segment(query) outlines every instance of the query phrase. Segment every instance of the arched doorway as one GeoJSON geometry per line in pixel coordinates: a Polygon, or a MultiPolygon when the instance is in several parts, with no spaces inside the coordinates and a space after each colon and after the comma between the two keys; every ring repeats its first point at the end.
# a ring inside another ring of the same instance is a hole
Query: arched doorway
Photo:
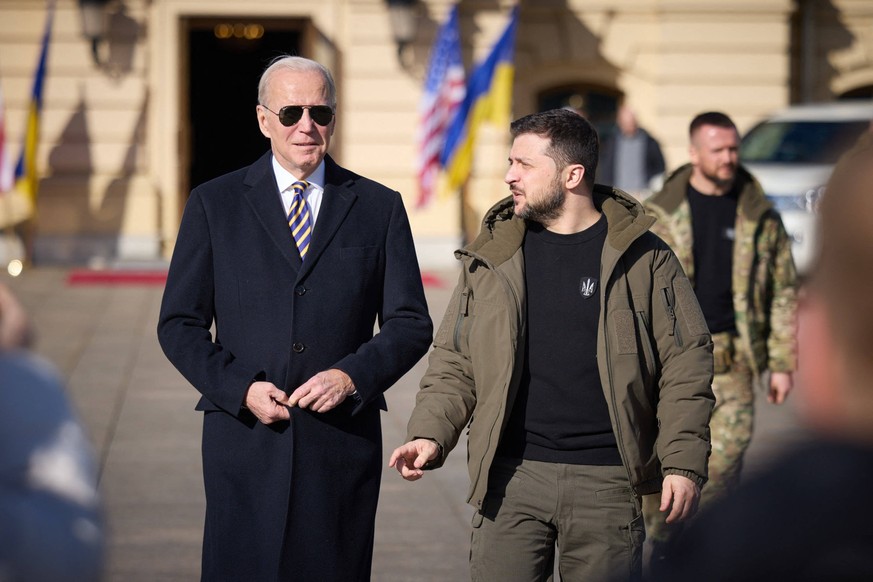
{"type": "Polygon", "coordinates": [[[300,54],[305,20],[234,17],[191,18],[186,21],[186,38],[188,46],[187,92],[182,101],[182,156],[187,155],[187,184],[189,190],[208,180],[252,163],[269,148],[268,142],[260,132],[256,123],[257,86],[261,73],[274,57],[284,54],[300,54]]]}

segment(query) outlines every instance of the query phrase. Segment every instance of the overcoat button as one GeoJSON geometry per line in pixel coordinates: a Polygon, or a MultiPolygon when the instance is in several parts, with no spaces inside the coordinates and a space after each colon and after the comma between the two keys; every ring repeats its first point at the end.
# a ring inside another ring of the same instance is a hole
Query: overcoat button
{"type": "Polygon", "coordinates": [[[298,353],[302,353],[305,349],[305,345],[302,343],[297,342],[292,345],[293,352],[298,353]]]}
{"type": "Polygon", "coordinates": [[[304,286],[300,285],[302,286],[297,286],[295,289],[295,294],[299,296],[301,296],[305,294],[307,290],[304,286]]]}

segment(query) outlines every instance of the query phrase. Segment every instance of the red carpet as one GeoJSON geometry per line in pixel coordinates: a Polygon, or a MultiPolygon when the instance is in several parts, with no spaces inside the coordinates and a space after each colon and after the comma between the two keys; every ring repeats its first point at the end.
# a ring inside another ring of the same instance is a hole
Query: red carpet
{"type": "Polygon", "coordinates": [[[422,275],[422,282],[425,287],[432,287],[441,288],[445,286],[443,280],[438,276],[431,273],[423,272],[422,275]]]}
{"type": "Polygon", "coordinates": [[[167,277],[167,270],[106,270],[74,269],[68,274],[67,284],[71,286],[90,285],[164,285],[167,277]]]}

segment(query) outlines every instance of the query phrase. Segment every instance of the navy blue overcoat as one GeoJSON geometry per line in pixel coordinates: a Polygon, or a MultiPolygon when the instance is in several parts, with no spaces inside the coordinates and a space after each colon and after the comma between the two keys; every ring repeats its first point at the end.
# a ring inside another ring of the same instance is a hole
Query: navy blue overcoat
{"type": "Polygon", "coordinates": [[[385,405],[383,393],[423,356],[433,336],[408,219],[399,193],[338,166],[330,157],[326,158],[324,197],[307,257],[302,264],[285,218],[269,152],[252,165],[203,184],[192,191],[182,219],[161,308],[157,337],[167,357],[203,396],[196,408],[204,412],[202,451],[207,506],[203,548],[202,580],[241,581],[301,580],[346,581],[369,579],[375,514],[382,466],[380,411],[385,405]],[[319,371],[338,367],[351,377],[364,402],[357,405],[350,398],[330,412],[321,414],[293,407],[291,421],[265,426],[242,406],[248,386],[257,379],[268,380],[289,393],[319,371]]]}

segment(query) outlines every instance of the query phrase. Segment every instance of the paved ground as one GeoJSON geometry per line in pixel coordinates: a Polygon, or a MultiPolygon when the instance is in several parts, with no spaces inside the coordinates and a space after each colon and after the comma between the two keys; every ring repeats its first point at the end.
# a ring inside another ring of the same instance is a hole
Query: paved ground
{"type": "MultiPolygon", "coordinates": [[[[66,269],[30,269],[17,279],[2,279],[14,289],[31,314],[37,331],[35,350],[53,362],[67,379],[69,392],[91,437],[100,460],[101,483],[110,531],[106,580],[131,582],[190,581],[199,578],[199,556],[204,507],[199,451],[201,417],[192,410],[198,395],[165,359],[156,341],[155,330],[162,288],[154,285],[69,285],[66,269]]],[[[456,581],[468,579],[467,565],[469,509],[464,502],[467,486],[464,448],[459,448],[443,468],[414,484],[403,482],[393,470],[385,470],[377,524],[373,581],[456,581]]],[[[799,436],[792,407],[777,407],[761,404],[757,431],[749,455],[748,470],[759,468],[773,452],[799,436]]],[[[388,392],[389,410],[383,417],[385,455],[401,441],[424,365],[423,361],[388,392]]],[[[434,274],[443,284],[426,288],[433,318],[439,323],[455,279],[454,272],[434,274]]]]}

